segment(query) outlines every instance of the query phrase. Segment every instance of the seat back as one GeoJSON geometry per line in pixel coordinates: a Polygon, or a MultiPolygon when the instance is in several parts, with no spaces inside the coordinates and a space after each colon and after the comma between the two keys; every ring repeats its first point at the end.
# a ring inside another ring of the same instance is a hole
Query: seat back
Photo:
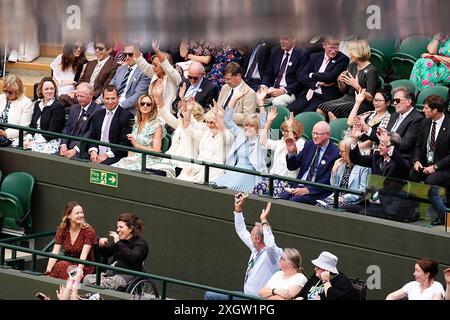
{"type": "Polygon", "coordinates": [[[318,113],[314,112],[305,112],[295,115],[295,119],[301,122],[303,126],[304,130],[304,131],[303,138],[304,136],[308,140],[312,138],[312,131],[313,127],[317,122],[326,120],[324,116],[318,113]]]}
{"type": "Polygon", "coordinates": [[[171,144],[171,136],[167,134],[162,138],[162,141],[161,152],[165,153],[170,148],[171,144]]]}
{"type": "Polygon", "coordinates": [[[350,278],[350,280],[357,296],[358,300],[366,300],[367,288],[368,290],[366,281],[355,278],[357,279],[350,278]]]}
{"type": "Polygon", "coordinates": [[[422,90],[419,94],[417,98],[416,109],[420,110],[419,111],[423,110],[424,105],[424,101],[428,96],[433,95],[437,95],[441,96],[446,102],[448,96],[449,88],[445,86],[441,86],[440,85],[432,87],[428,87],[422,90]]]}
{"type": "Polygon", "coordinates": [[[393,72],[396,76],[397,77],[401,79],[405,79],[409,78],[415,62],[416,60],[417,59],[413,57],[408,55],[407,56],[399,55],[394,55],[391,60],[391,63],[393,72]]]}
{"type": "Polygon", "coordinates": [[[24,211],[22,207],[21,203],[19,199],[13,195],[6,193],[0,192],[0,215],[1,219],[0,224],[2,233],[14,235],[21,235],[25,234],[25,228],[16,222],[19,219],[24,215],[24,211]]]}
{"type": "Polygon", "coordinates": [[[398,39],[394,37],[395,38],[377,38],[369,40],[369,45],[372,51],[379,53],[382,53],[385,59],[390,60],[391,56],[395,53],[399,44],[399,43],[398,39]]]}
{"type": "Polygon", "coordinates": [[[335,143],[339,143],[344,137],[346,130],[347,132],[348,126],[347,124],[348,118],[339,118],[329,123],[330,127],[330,137],[331,141],[335,143]]]}
{"type": "Polygon", "coordinates": [[[30,210],[32,193],[34,186],[35,181],[33,176],[28,173],[24,172],[13,172],[6,176],[1,184],[0,191],[4,193],[8,193],[14,195],[20,200],[24,213],[26,213],[30,210]]]}
{"type": "Polygon", "coordinates": [[[399,47],[398,53],[405,54],[415,57],[416,59],[420,58],[422,53],[427,52],[427,46],[431,39],[431,38],[427,36],[417,35],[413,35],[415,36],[410,36],[402,40],[399,47]]]}
{"type": "Polygon", "coordinates": [[[417,97],[418,89],[415,83],[412,81],[408,79],[402,79],[398,80],[395,80],[390,82],[393,92],[395,88],[400,87],[405,87],[409,89],[413,92],[415,97],[417,97]]]}

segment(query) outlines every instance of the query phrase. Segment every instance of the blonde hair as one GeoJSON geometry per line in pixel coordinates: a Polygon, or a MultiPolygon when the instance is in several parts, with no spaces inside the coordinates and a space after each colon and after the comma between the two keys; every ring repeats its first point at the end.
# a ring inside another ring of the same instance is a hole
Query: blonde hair
{"type": "Polygon", "coordinates": [[[149,120],[147,121],[150,121],[156,118],[158,113],[158,109],[156,105],[156,102],[153,96],[149,94],[145,94],[141,96],[140,96],[135,106],[136,114],[136,118],[138,125],[142,120],[142,115],[140,109],[140,104],[142,100],[143,99],[147,97],[148,98],[151,100],[152,108],[151,106],[151,111],[149,115],[149,120]]]}
{"type": "Polygon", "coordinates": [[[260,127],[258,116],[258,115],[254,113],[255,114],[250,114],[245,116],[243,123],[243,126],[248,125],[256,127],[257,132],[258,131],[260,127]]]}
{"type": "Polygon", "coordinates": [[[17,76],[13,74],[10,74],[4,78],[4,82],[3,91],[6,91],[7,89],[8,88],[12,90],[16,93],[17,98],[21,97],[23,95],[24,91],[24,86],[22,80],[17,76]]]}
{"type": "MultiPolygon", "coordinates": [[[[304,132],[304,128],[301,122],[296,120],[294,120],[292,125],[292,129],[294,136],[298,139],[302,137],[304,132]]],[[[284,121],[280,127],[280,129],[284,131],[288,131],[288,126],[287,121],[284,121]]]]}
{"type": "MultiPolygon", "coordinates": [[[[66,203],[61,222],[59,226],[59,228],[63,229],[71,227],[70,226],[70,221],[69,216],[72,212],[74,208],[78,206],[82,207],[80,204],[74,201],[68,201],[70,202],[66,203]]],[[[81,225],[81,229],[84,229],[88,227],[90,225],[84,220],[82,224],[81,225]]]]}
{"type": "Polygon", "coordinates": [[[217,121],[216,116],[216,114],[211,110],[209,110],[209,112],[208,110],[204,116],[204,120],[207,121],[215,121],[213,122],[217,121]]]}
{"type": "Polygon", "coordinates": [[[300,253],[297,249],[293,248],[286,248],[285,247],[284,252],[289,263],[291,263],[293,267],[297,270],[297,273],[301,273],[305,274],[305,273],[302,266],[302,257],[300,253]]]}
{"type": "Polygon", "coordinates": [[[350,159],[351,140],[351,139],[352,138],[347,138],[341,141],[340,141],[338,145],[339,149],[342,148],[343,148],[346,156],[348,165],[351,167],[353,166],[353,164],[350,159]]]}
{"type": "Polygon", "coordinates": [[[370,59],[370,48],[368,43],[367,40],[363,39],[359,39],[351,41],[348,44],[348,52],[350,56],[359,61],[366,61],[370,59]]]}
{"type": "Polygon", "coordinates": [[[195,102],[194,105],[194,107],[192,111],[192,116],[196,115],[194,114],[199,114],[201,115],[201,119],[198,121],[203,121],[204,119],[204,110],[202,106],[197,102],[195,102]]]}

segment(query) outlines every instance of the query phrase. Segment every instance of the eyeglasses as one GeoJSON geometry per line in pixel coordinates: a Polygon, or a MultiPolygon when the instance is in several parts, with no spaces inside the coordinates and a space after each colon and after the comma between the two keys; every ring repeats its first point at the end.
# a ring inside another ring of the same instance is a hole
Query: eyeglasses
{"type": "Polygon", "coordinates": [[[405,98],[396,98],[392,100],[393,102],[393,104],[397,104],[401,102],[403,100],[408,100],[405,98]]]}
{"type": "Polygon", "coordinates": [[[373,102],[376,103],[382,103],[386,101],[383,99],[374,99],[373,102]]]}
{"type": "Polygon", "coordinates": [[[128,57],[133,57],[134,53],[126,52],[124,52],[124,55],[128,57]]]}
{"type": "Polygon", "coordinates": [[[329,133],[327,132],[312,132],[312,135],[320,135],[318,136],[324,135],[329,133]]]}
{"type": "Polygon", "coordinates": [[[105,47],[97,46],[96,46],[93,48],[97,51],[101,51],[105,50],[105,47]]]}
{"type": "Polygon", "coordinates": [[[142,107],[146,106],[149,107],[150,107],[154,104],[151,102],[140,102],[140,106],[142,107]]]}
{"type": "Polygon", "coordinates": [[[191,80],[196,81],[200,78],[199,77],[193,76],[189,76],[188,74],[188,79],[191,80]]]}

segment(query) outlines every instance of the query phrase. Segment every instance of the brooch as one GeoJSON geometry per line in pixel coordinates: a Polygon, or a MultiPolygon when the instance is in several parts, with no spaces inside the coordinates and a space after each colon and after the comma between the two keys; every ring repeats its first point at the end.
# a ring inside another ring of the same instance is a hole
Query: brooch
{"type": "Polygon", "coordinates": [[[292,62],[289,62],[288,65],[289,67],[292,66],[292,62]]]}

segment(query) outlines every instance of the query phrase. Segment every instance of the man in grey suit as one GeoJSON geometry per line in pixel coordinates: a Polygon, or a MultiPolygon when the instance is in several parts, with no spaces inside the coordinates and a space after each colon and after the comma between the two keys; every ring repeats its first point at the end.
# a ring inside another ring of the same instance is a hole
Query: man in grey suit
{"type": "MultiPolygon", "coordinates": [[[[148,77],[138,68],[133,59],[134,45],[128,43],[124,48],[125,63],[117,69],[115,75],[109,85],[114,85],[118,90],[119,98],[119,102],[122,107],[135,115],[135,105],[139,97],[144,94],[147,93],[150,82],[150,78],[148,77]]],[[[95,101],[99,104],[103,104],[103,97],[102,95],[95,101]]]]}
{"type": "MultiPolygon", "coordinates": [[[[84,82],[78,85],[76,91],[76,96],[79,103],[71,106],[68,120],[66,125],[64,128],[62,133],[78,137],[89,138],[91,125],[92,116],[98,111],[103,109],[93,101],[93,97],[94,91],[92,87],[89,83],[84,82]]],[[[60,143],[60,150],[59,155],[69,158],[78,157],[83,158],[87,158],[87,154],[86,150],[80,150],[80,142],[77,140],[71,140],[63,138],[60,143]]]]}

